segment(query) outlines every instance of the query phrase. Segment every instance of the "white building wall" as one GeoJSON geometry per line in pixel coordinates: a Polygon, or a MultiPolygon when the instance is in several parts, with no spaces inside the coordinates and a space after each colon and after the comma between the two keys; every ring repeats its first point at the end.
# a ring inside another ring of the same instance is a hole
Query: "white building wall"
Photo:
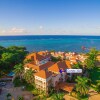
{"type": "Polygon", "coordinates": [[[53,87],[55,87],[55,83],[56,81],[59,82],[59,78],[62,76],[60,74],[56,75],[58,76],[52,77],[52,83],[53,87]]]}
{"type": "Polygon", "coordinates": [[[62,73],[63,76],[62,77],[60,72],[57,76],[53,77],[52,78],[52,83],[53,87],[55,87],[55,83],[56,81],[59,82],[60,81],[59,78],[63,78],[63,81],[65,81],[65,79],[66,73],[62,73]]]}
{"type": "Polygon", "coordinates": [[[38,83],[40,82],[34,84],[39,85],[46,88],[47,90],[48,88],[48,86],[52,84],[47,84],[50,79],[51,81],[52,77],[51,75],[50,77],[46,79],[36,76],[35,75],[35,80],[40,81],[42,81],[42,83],[38,83]],[[45,84],[44,85],[44,83],[45,83],[45,84]]]}

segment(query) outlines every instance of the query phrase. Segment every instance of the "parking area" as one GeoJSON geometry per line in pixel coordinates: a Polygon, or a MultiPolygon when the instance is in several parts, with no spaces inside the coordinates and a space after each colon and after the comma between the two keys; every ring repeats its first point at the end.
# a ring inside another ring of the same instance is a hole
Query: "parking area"
{"type": "Polygon", "coordinates": [[[7,82],[5,86],[1,86],[2,91],[1,92],[0,96],[0,100],[5,100],[6,98],[6,96],[9,92],[10,94],[13,89],[13,83],[11,82],[7,82]]]}
{"type": "Polygon", "coordinates": [[[9,92],[11,95],[14,99],[15,100],[19,100],[17,99],[19,96],[23,96],[25,99],[26,100],[33,100],[33,96],[32,93],[31,93],[28,91],[23,91],[21,87],[14,87],[12,82],[7,82],[5,86],[2,86],[2,91],[0,95],[0,100],[6,100],[7,98],[6,94],[7,95],[9,92]]]}

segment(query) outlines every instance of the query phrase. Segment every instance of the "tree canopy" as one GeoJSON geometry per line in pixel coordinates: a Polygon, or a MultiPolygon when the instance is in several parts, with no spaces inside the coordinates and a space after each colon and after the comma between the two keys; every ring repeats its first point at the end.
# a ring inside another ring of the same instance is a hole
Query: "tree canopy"
{"type": "Polygon", "coordinates": [[[25,47],[21,46],[15,46],[5,47],[7,48],[0,46],[0,65],[1,69],[6,71],[9,72],[12,68],[13,70],[13,67],[17,64],[22,63],[24,59],[28,52],[25,47]]]}
{"type": "Polygon", "coordinates": [[[89,87],[89,83],[88,85],[89,79],[85,77],[77,76],[76,83],[77,81],[76,87],[76,91],[80,93],[82,95],[86,95],[88,93],[89,87]]]}
{"type": "Polygon", "coordinates": [[[91,48],[89,53],[86,55],[88,56],[86,60],[85,61],[87,68],[90,69],[94,68],[96,65],[98,52],[95,48],[91,48]]]}

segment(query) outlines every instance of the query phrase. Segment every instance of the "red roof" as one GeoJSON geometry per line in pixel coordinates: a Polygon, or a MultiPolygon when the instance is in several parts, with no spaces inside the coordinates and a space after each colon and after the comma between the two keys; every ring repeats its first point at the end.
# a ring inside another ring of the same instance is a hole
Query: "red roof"
{"type": "Polygon", "coordinates": [[[50,77],[51,75],[52,77],[52,73],[45,70],[42,70],[37,73],[33,75],[46,79],[50,77]]]}
{"type": "Polygon", "coordinates": [[[66,70],[67,68],[71,68],[71,66],[70,61],[60,61],[56,63],[47,69],[50,71],[55,72],[59,72],[61,70],[59,69],[66,70]]]}
{"type": "Polygon", "coordinates": [[[26,58],[26,59],[30,59],[34,61],[38,60],[39,61],[44,60],[46,58],[44,56],[40,55],[37,53],[31,53],[33,54],[29,54],[26,58]]]}
{"type": "Polygon", "coordinates": [[[33,68],[31,69],[39,71],[47,68],[53,65],[54,63],[50,61],[42,65],[38,66],[34,64],[34,62],[29,63],[25,64],[25,67],[29,68],[33,68]]]}
{"type": "Polygon", "coordinates": [[[70,83],[62,82],[58,84],[57,84],[55,88],[57,90],[61,89],[66,91],[70,92],[74,89],[75,85],[74,83],[70,83]]]}

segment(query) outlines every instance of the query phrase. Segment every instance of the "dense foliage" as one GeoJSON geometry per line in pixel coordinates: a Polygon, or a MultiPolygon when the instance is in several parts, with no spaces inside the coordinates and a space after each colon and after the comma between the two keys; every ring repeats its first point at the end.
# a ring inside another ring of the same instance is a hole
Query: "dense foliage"
{"type": "Polygon", "coordinates": [[[61,61],[61,57],[60,56],[58,57],[53,57],[52,55],[51,60],[51,61],[56,62],[61,61]]]}
{"type": "Polygon", "coordinates": [[[34,71],[31,69],[28,70],[27,69],[24,75],[24,79],[25,79],[27,83],[34,85],[34,71]]]}
{"type": "Polygon", "coordinates": [[[88,92],[89,88],[89,84],[87,83],[89,83],[89,79],[85,77],[82,77],[78,76],[76,80],[77,84],[76,85],[76,91],[80,93],[80,95],[86,95],[88,92]]]}
{"type": "Polygon", "coordinates": [[[97,60],[98,51],[94,48],[91,48],[89,53],[87,55],[88,57],[85,61],[87,68],[88,70],[89,68],[89,70],[94,68],[96,66],[97,60]]]}
{"type": "Polygon", "coordinates": [[[2,69],[2,71],[7,72],[11,71],[16,64],[22,63],[24,59],[28,52],[28,50],[27,52],[25,47],[18,46],[20,47],[16,46],[11,46],[6,48],[1,46],[0,47],[0,69],[2,69]]]}

